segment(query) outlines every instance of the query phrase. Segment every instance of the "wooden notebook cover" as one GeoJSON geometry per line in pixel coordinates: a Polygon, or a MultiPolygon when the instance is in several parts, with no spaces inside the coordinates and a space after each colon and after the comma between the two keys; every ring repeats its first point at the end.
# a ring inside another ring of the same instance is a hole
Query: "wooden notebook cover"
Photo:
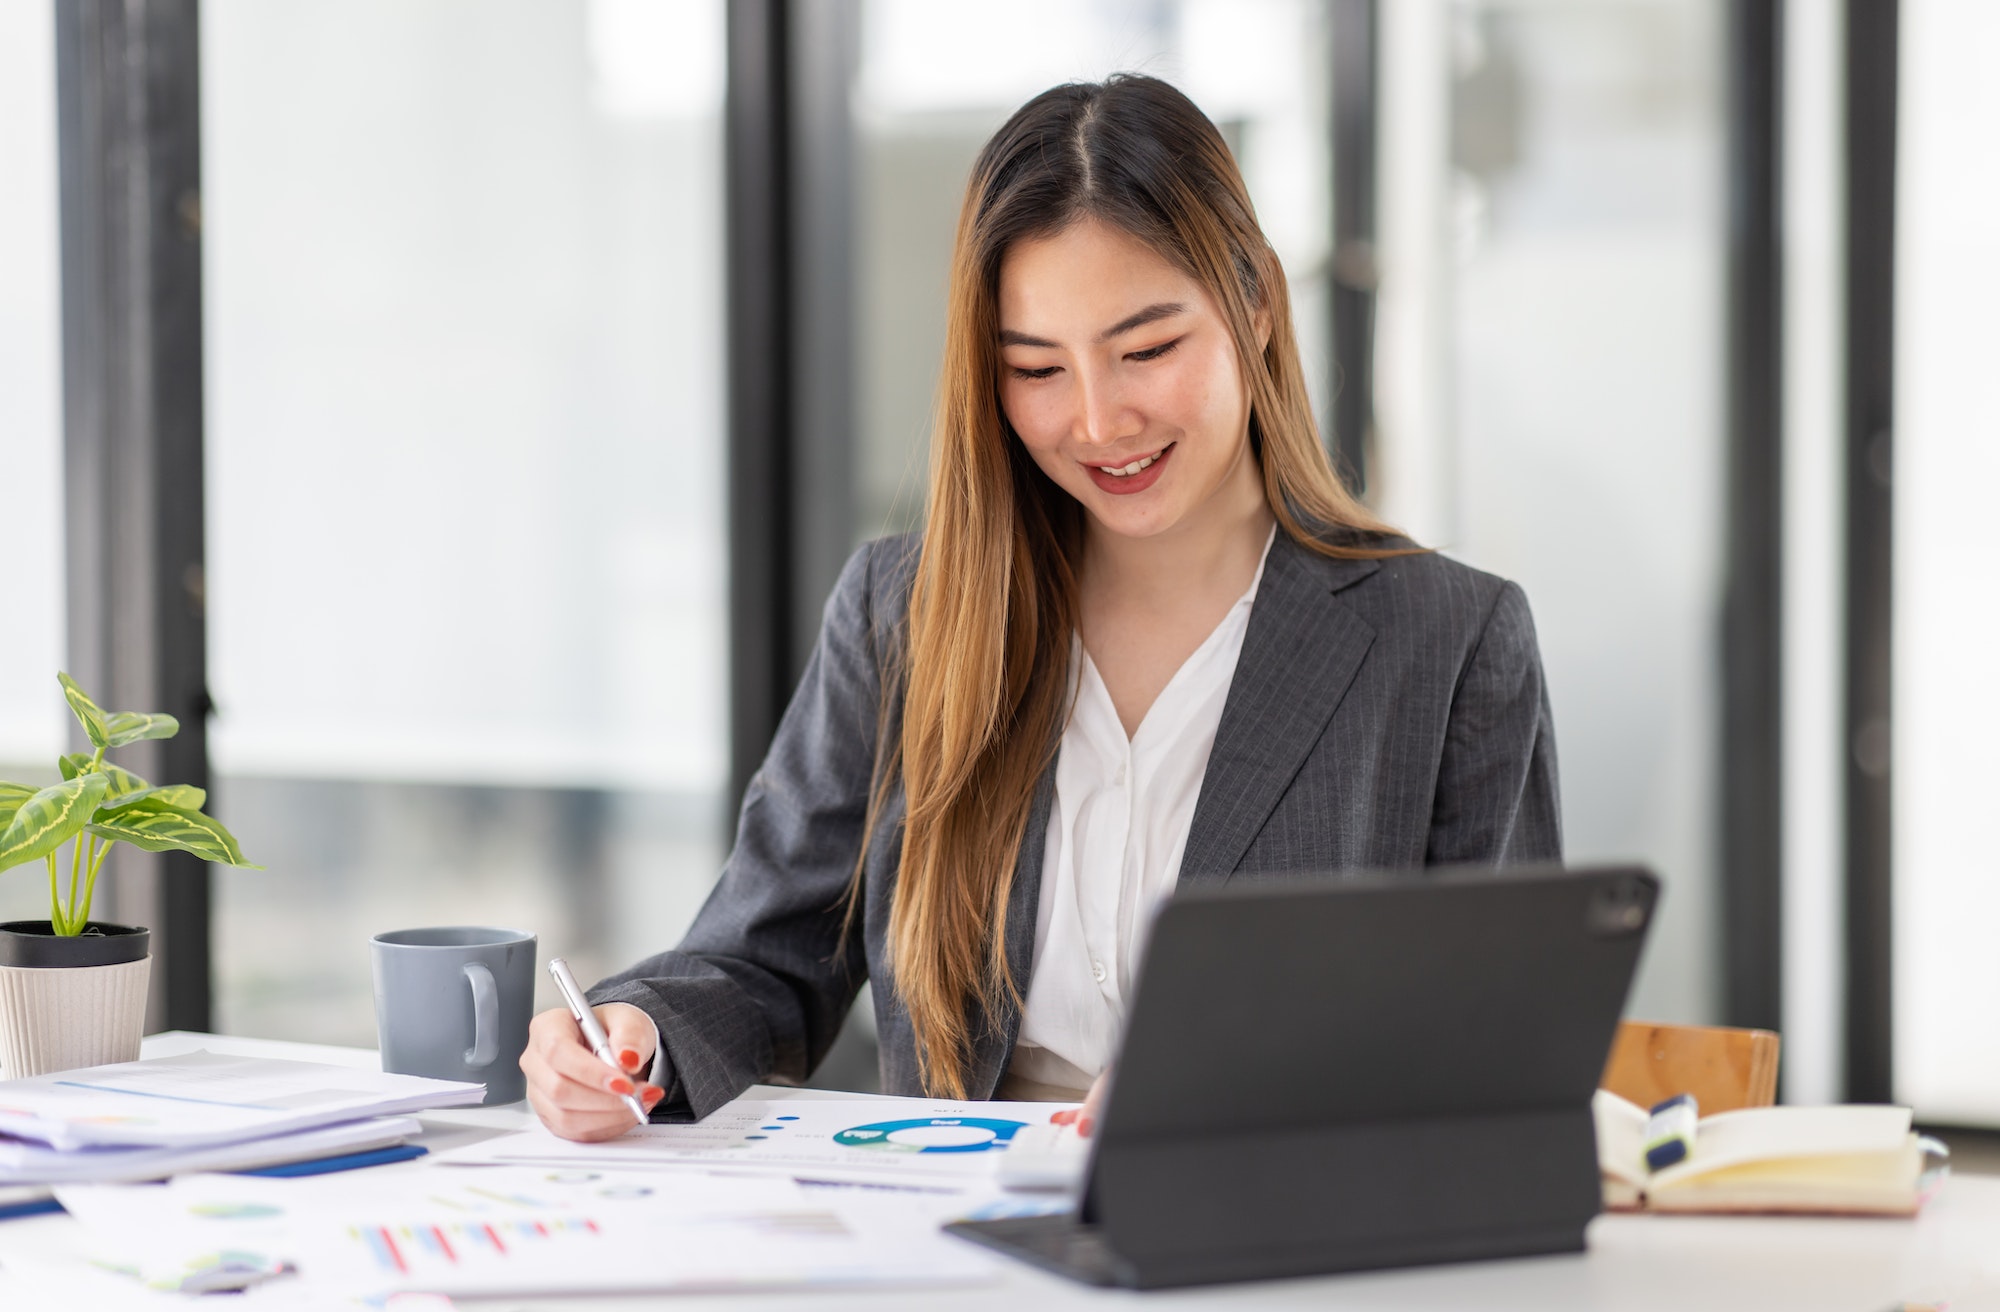
{"type": "Polygon", "coordinates": [[[1780,1041],[1775,1031],[1659,1024],[1626,1020],[1620,1024],[1600,1086],[1644,1108],[1683,1092],[1695,1095],[1701,1115],[1774,1104],[1780,1041]]]}

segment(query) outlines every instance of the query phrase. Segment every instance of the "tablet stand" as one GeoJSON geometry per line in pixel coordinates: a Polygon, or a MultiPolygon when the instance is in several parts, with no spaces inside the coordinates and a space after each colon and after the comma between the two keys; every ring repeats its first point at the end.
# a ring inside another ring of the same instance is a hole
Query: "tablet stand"
{"type": "Polygon", "coordinates": [[[1138,1288],[1582,1250],[1586,1223],[1600,1210],[1600,1185],[1593,1124],[1588,1108],[1565,1108],[1172,1140],[1105,1141],[1099,1146],[1082,1220],[1097,1223],[1114,1283],[1138,1288]]]}

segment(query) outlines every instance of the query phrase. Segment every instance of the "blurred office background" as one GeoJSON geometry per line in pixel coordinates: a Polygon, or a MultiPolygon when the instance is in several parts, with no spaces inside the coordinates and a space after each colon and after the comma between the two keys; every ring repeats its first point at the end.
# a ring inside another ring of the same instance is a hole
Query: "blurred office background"
{"type": "MultiPolygon", "coordinates": [[[[155,1022],[335,1042],[373,1042],[366,939],[379,929],[459,920],[523,925],[592,976],[673,942],[716,878],[738,792],[776,721],[840,559],[862,539],[918,526],[952,228],[973,154],[1016,105],[1053,83],[1131,68],[1174,80],[1219,122],[1290,276],[1307,371],[1331,450],[1381,511],[1430,545],[1523,583],[1534,606],[1555,703],[1570,857],[1645,859],[1669,886],[1631,1014],[1781,1027],[1788,1098],[1899,1097],[1937,1121],[2000,1126],[2000,1045],[1976,1040],[2000,994],[2000,861],[1990,837],[2000,696],[1984,673],[2000,643],[1978,525],[2000,473],[2000,408],[1982,360],[2000,293],[2000,183],[1984,164],[2000,11],[1966,0],[1106,0],[205,0],[21,2],[0,16],[0,467],[7,471],[0,549],[13,568],[0,662],[0,775],[42,777],[71,732],[51,674],[66,663],[111,702],[206,687],[214,712],[187,751],[261,872],[182,870],[133,854],[110,893],[116,914],[166,929],[155,1022]],[[110,193],[118,104],[137,104],[149,174],[121,229],[110,193]],[[155,71],[141,94],[112,73],[123,50],[155,71]],[[166,260],[199,294],[129,275],[166,260]],[[145,405],[104,401],[137,376],[145,405]],[[136,314],[152,335],[102,328],[136,314]]],[[[820,1079],[859,1088],[873,1080],[865,1013],[820,1079]]],[[[43,889],[23,870],[0,878],[0,912],[39,916],[43,889]]]]}

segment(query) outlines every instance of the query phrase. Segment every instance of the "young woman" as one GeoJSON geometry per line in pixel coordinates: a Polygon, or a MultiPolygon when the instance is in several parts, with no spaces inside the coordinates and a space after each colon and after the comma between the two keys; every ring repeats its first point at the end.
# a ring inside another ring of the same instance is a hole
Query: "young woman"
{"type": "Polygon", "coordinates": [[[1399,539],[1346,492],[1328,464],[1307,401],[1282,272],[1223,139],[1191,101],[1155,78],[1122,76],[1050,90],[1023,107],[986,146],[974,168],[957,236],[925,531],[864,546],[842,572],[801,685],[747,794],[722,880],[680,945],[603,982],[590,993],[626,1071],[614,1074],[588,1053],[566,1012],[538,1016],[524,1060],[532,1103],[553,1131],[579,1140],[614,1136],[631,1125],[622,1093],[707,1114],[755,1081],[803,1082],[826,1053],[864,979],[872,979],[885,1092],[962,1098],[1082,1096],[1112,1057],[1149,907],[1179,882],[1273,873],[1560,859],[1551,719],[1530,614],[1520,589],[1399,539]]]}

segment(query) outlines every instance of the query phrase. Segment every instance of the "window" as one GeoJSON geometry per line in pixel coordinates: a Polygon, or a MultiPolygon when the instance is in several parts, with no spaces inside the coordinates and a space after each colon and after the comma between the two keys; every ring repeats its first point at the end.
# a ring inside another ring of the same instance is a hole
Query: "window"
{"type": "MultiPolygon", "coordinates": [[[[0,6],[0,176],[7,178],[8,202],[0,207],[0,472],[7,493],[0,517],[0,558],[9,562],[6,637],[0,644],[0,777],[24,783],[55,783],[55,757],[68,748],[68,714],[55,680],[64,652],[65,553],[63,539],[63,486],[55,60],[51,5],[0,6]]],[[[0,874],[0,919],[47,919],[47,885],[33,865],[0,874]]]]}
{"type": "Polygon", "coordinates": [[[540,932],[540,956],[567,955],[585,980],[675,941],[720,869],[726,746],[721,237],[722,0],[365,4],[216,0],[203,8],[210,639],[218,809],[266,872],[219,872],[216,917],[217,1028],[233,1033],[373,1044],[367,938],[385,929],[437,923],[496,923],[540,932]]]}
{"type": "Polygon", "coordinates": [[[1714,0],[1642,0],[1616,5],[1559,5],[1510,0],[1455,0],[1445,4],[1384,5],[1379,430],[1373,489],[1386,515],[1431,546],[1522,583],[1534,611],[1556,719],[1568,859],[1644,859],[1661,873],[1667,889],[1631,1004],[1632,1013],[1659,1020],[1712,1021],[1721,1005],[1715,861],[1723,502],[1724,127],[1721,8],[1714,0]]]}
{"type": "Polygon", "coordinates": [[[1989,8],[1919,2],[1902,7],[1897,217],[1896,412],[1893,440],[1893,854],[1892,987],[1895,1096],[1935,1121],[2000,1125],[2000,1052],[1991,1041],[1993,1000],[2000,995],[2000,962],[1990,944],[2000,905],[1994,874],[1992,822],[2000,775],[1991,744],[2000,722],[1994,671],[2000,638],[1987,525],[1993,489],[2000,484],[2000,402],[1991,386],[1992,311],[2000,299],[2000,258],[1992,244],[1992,216],[2000,207],[2000,182],[1990,165],[1990,129],[2000,105],[1990,66],[2000,15],[1989,8]]]}

